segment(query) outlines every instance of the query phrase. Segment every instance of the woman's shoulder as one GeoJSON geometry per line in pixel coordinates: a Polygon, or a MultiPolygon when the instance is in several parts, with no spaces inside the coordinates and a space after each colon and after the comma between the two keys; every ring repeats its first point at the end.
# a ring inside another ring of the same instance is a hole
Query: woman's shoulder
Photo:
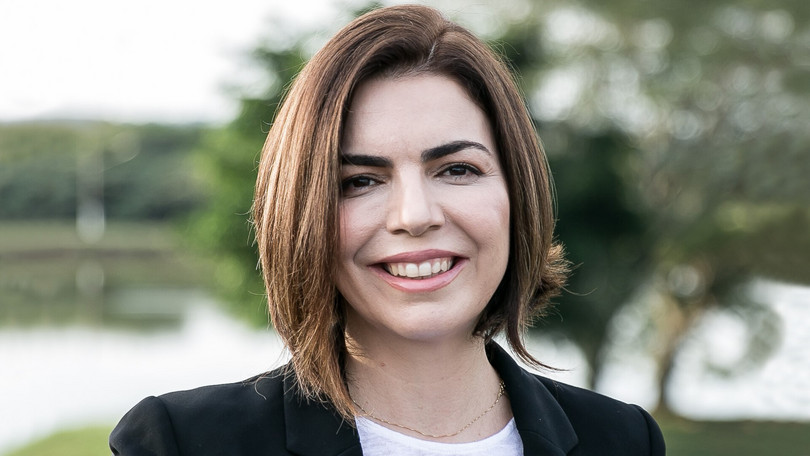
{"type": "MultiPolygon", "coordinates": [[[[269,441],[284,441],[280,436],[271,435],[283,429],[283,412],[284,371],[279,369],[274,371],[239,382],[207,386],[148,397],[139,402],[124,416],[110,435],[110,445],[114,454],[154,454],[173,454],[194,453],[194,448],[242,448],[246,450],[267,447],[269,441]]],[[[230,454],[251,454],[235,452],[230,454]]]]}
{"type": "Polygon", "coordinates": [[[583,414],[588,415],[603,415],[607,412],[636,414],[640,407],[632,405],[588,389],[583,388],[560,382],[534,373],[534,377],[539,380],[557,401],[564,410],[574,412],[575,415],[583,414]]]}
{"type": "Polygon", "coordinates": [[[529,371],[520,366],[510,354],[494,343],[488,345],[489,360],[505,382],[516,423],[528,455],[560,451],[571,456],[596,454],[625,455],[644,455],[659,456],[664,454],[664,443],[659,427],[648,413],[638,406],[628,404],[595,392],[556,381],[529,371]]]}
{"type": "Polygon", "coordinates": [[[542,376],[534,376],[539,380],[554,398],[564,412],[579,440],[579,447],[596,449],[601,448],[625,448],[638,447],[639,453],[632,452],[629,454],[664,454],[664,441],[659,426],[648,412],[638,405],[629,404],[593,391],[559,382],[542,376]]]}
{"type": "Polygon", "coordinates": [[[260,420],[266,418],[274,412],[281,413],[286,372],[283,367],[275,370],[237,382],[204,386],[192,389],[172,392],[144,399],[141,404],[151,409],[163,408],[170,417],[174,427],[183,427],[186,422],[193,423],[188,426],[198,427],[209,419],[219,425],[230,422],[239,422],[243,424],[247,420],[260,420]]]}
{"type": "Polygon", "coordinates": [[[231,407],[245,411],[245,408],[258,407],[265,408],[275,402],[281,401],[283,395],[285,371],[282,368],[237,382],[204,386],[192,389],[172,392],[160,395],[156,399],[160,400],[169,411],[179,413],[199,413],[214,409],[218,414],[231,407]]]}

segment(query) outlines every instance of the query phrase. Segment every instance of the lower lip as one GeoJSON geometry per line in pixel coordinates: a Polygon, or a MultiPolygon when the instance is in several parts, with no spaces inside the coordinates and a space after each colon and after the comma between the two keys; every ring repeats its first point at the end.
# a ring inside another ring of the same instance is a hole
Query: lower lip
{"type": "Polygon", "coordinates": [[[468,259],[462,258],[457,258],[454,262],[453,267],[447,271],[426,279],[414,279],[391,275],[382,267],[378,265],[370,267],[377,275],[394,288],[401,291],[416,293],[433,292],[446,286],[454,280],[468,262],[468,259]]]}

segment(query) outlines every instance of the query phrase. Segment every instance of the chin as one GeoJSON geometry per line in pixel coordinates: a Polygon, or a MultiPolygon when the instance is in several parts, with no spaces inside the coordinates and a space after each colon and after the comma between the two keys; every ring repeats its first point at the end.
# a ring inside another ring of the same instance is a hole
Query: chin
{"type": "Polygon", "coordinates": [[[383,339],[391,338],[423,344],[438,343],[466,340],[471,338],[477,318],[473,320],[464,319],[464,321],[449,323],[453,320],[445,316],[438,318],[433,314],[430,319],[420,318],[409,318],[405,316],[399,318],[388,327],[378,327],[373,329],[377,336],[383,339]]]}

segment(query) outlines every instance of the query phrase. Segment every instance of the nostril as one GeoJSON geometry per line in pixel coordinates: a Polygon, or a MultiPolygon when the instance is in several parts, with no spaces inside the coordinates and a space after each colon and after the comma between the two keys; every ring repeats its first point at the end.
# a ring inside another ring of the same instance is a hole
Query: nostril
{"type": "Polygon", "coordinates": [[[388,230],[393,233],[407,233],[412,236],[419,236],[430,230],[440,227],[444,222],[444,214],[436,199],[434,192],[427,184],[410,182],[397,189],[391,197],[387,224],[388,230]]]}

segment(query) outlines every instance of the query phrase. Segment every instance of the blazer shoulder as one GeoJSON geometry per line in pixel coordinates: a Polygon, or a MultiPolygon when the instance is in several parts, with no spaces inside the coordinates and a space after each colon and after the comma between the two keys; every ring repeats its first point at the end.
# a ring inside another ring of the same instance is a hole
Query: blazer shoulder
{"type": "Polygon", "coordinates": [[[154,455],[159,454],[169,456],[178,454],[177,444],[170,418],[162,401],[153,395],[142,400],[127,412],[111,433],[109,439],[109,445],[113,455],[154,455]]]}
{"type": "Polygon", "coordinates": [[[190,414],[196,419],[212,410],[219,414],[235,411],[245,412],[253,408],[260,408],[264,409],[275,404],[280,405],[283,395],[283,384],[284,372],[279,369],[238,382],[206,386],[163,394],[159,398],[166,406],[173,418],[182,418],[185,414],[190,414]]]}
{"type": "Polygon", "coordinates": [[[284,445],[283,370],[278,370],[239,382],[201,387],[189,390],[174,392],[144,399],[126,414],[110,435],[110,444],[114,454],[138,455],[143,454],[250,454],[284,445]]]}
{"type": "Polygon", "coordinates": [[[665,447],[661,430],[651,415],[639,406],[626,403],[592,391],[558,382],[541,376],[536,376],[555,398],[570,421],[579,439],[579,444],[573,454],[596,454],[607,449],[623,450],[609,454],[648,455],[665,455],[665,447]]]}

